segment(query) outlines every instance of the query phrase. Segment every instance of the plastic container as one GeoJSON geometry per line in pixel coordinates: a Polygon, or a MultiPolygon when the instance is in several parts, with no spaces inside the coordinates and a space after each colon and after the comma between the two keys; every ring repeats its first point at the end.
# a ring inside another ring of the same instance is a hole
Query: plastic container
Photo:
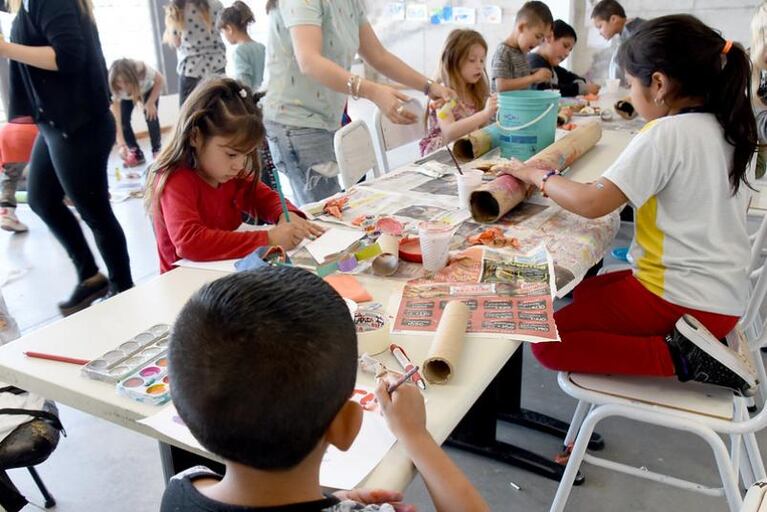
{"type": "Polygon", "coordinates": [[[499,107],[497,118],[497,123],[500,133],[499,140],[501,151],[501,156],[505,158],[515,158],[525,161],[554,142],[560,96],[559,91],[546,91],[523,90],[502,92],[498,95],[499,107]]]}

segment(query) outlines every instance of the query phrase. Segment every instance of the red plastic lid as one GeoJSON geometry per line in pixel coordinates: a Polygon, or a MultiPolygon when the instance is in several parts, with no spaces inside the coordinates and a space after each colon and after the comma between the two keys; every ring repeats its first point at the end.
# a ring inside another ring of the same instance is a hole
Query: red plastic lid
{"type": "Polygon", "coordinates": [[[400,241],[399,248],[399,255],[402,260],[417,263],[422,263],[422,254],[420,244],[420,239],[416,236],[411,238],[404,238],[400,241]]]}

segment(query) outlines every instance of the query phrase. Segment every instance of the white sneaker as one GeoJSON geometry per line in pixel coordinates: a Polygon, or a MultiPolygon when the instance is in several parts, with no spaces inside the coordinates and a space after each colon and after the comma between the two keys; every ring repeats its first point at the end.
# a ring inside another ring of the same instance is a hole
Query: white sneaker
{"type": "Polygon", "coordinates": [[[7,231],[19,233],[28,231],[28,227],[17,218],[15,212],[15,208],[8,207],[0,208],[0,228],[7,231]]]}

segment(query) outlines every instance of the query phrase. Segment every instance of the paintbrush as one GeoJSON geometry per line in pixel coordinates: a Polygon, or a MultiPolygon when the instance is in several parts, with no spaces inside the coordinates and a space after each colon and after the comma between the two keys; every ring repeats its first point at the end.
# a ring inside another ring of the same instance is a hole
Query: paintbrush
{"type": "Polygon", "coordinates": [[[463,175],[463,173],[458,162],[449,146],[447,144],[445,147],[451,158],[456,167],[457,170],[460,175],[463,175]]]}
{"type": "Polygon", "coordinates": [[[280,200],[283,212],[287,223],[290,223],[290,217],[288,208],[286,200],[284,194],[282,190],[279,176],[276,168],[273,168],[272,171],[275,184],[280,200]]]}
{"type": "Polygon", "coordinates": [[[388,386],[387,391],[390,395],[391,394],[414,375],[419,369],[419,367],[415,366],[408,371],[397,381],[395,383],[388,386]]]}

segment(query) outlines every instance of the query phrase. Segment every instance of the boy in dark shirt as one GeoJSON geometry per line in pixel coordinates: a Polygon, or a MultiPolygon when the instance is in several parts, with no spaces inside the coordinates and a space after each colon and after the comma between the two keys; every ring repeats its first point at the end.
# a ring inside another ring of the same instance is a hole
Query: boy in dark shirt
{"type": "Polygon", "coordinates": [[[528,64],[533,72],[539,69],[549,69],[552,73],[552,78],[550,82],[537,84],[534,88],[539,89],[559,89],[562,96],[569,97],[588,94],[596,94],[601,90],[599,86],[560,66],[561,62],[568,58],[577,41],[576,31],[568,24],[561,20],[556,20],[553,24],[553,31],[539,47],[536,52],[532,52],[527,55],[528,64]]]}
{"type": "MultiPolygon", "coordinates": [[[[319,476],[322,459],[329,444],[346,451],[352,444],[360,428],[363,413],[359,403],[350,400],[357,376],[357,333],[345,302],[325,281],[307,271],[292,267],[265,267],[256,271],[235,273],[204,286],[185,305],[174,324],[169,351],[173,403],[194,437],[208,450],[226,460],[226,474],[222,476],[200,466],[173,477],[164,494],[161,512],[291,511],[334,512],[363,511],[393,512],[391,503],[401,500],[399,493],[383,491],[354,491],[325,496],[320,486],[319,476]]],[[[436,443],[426,429],[424,401],[417,387],[405,383],[390,394],[386,386],[395,380],[388,377],[377,382],[376,398],[388,425],[421,473],[438,512],[460,512],[487,511],[488,507],[476,490],[436,443]]]]}
{"type": "Polygon", "coordinates": [[[613,50],[610,62],[608,74],[608,78],[615,79],[620,79],[623,86],[627,86],[627,84],[623,70],[617,63],[617,55],[620,44],[630,38],[632,34],[638,30],[644,20],[640,18],[628,19],[624,10],[620,3],[615,0],[601,0],[594,7],[592,11],[591,18],[595,27],[606,40],[611,41],[613,50]]]}

